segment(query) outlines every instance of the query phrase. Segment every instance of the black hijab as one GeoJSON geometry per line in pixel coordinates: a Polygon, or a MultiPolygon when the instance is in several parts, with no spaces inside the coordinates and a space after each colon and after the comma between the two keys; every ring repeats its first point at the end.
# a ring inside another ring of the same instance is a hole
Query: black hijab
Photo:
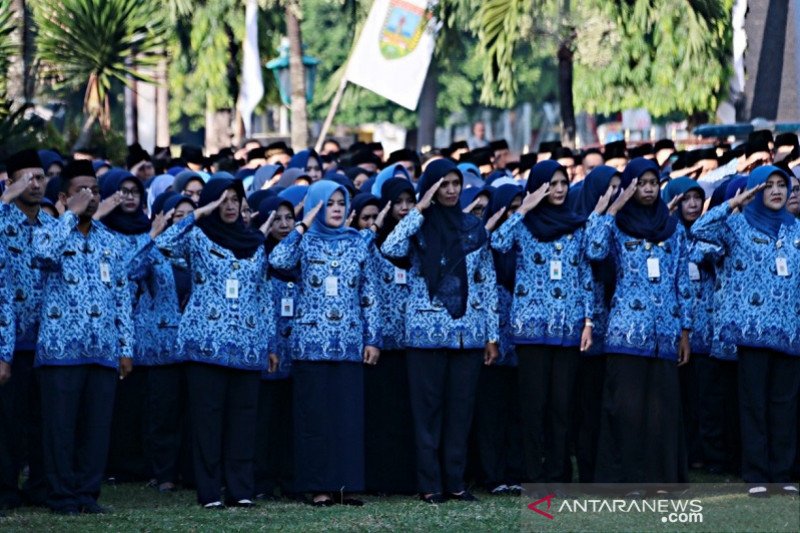
{"type": "MultiPolygon", "coordinates": [[[[415,199],[415,193],[413,185],[409,180],[402,178],[391,178],[383,184],[381,191],[381,197],[379,207],[382,211],[389,202],[396,203],[403,192],[410,193],[412,199],[415,199]]],[[[385,218],[382,226],[377,233],[376,238],[376,244],[379,250],[388,237],[395,228],[399,222],[390,212],[385,218]]],[[[410,261],[406,258],[387,258],[391,263],[400,268],[407,270],[411,267],[410,261]]]]}
{"type": "MultiPolygon", "coordinates": [[[[235,222],[227,224],[222,221],[218,209],[197,221],[197,225],[209,239],[218,245],[231,251],[237,259],[251,258],[263,244],[265,239],[262,233],[256,229],[250,229],[246,227],[240,214],[235,222]]],[[[216,201],[227,191],[233,189],[239,196],[241,206],[241,200],[244,196],[244,189],[241,181],[225,178],[215,178],[206,183],[200,196],[198,207],[202,207],[216,201]]]]}
{"type": "MultiPolygon", "coordinates": [[[[486,233],[481,220],[472,215],[463,213],[458,202],[449,208],[434,201],[424,212],[424,221],[420,230],[414,238],[413,243],[421,262],[421,273],[425,280],[430,300],[437,296],[453,319],[459,319],[466,313],[468,289],[466,255],[484,245],[487,239],[486,233]]],[[[442,178],[451,173],[455,173],[463,186],[463,174],[451,160],[440,159],[431,162],[419,180],[418,189],[420,198],[436,183],[442,178]]]]}
{"type": "Polygon", "coordinates": [[[102,219],[103,225],[114,231],[126,235],[137,235],[149,232],[151,228],[151,222],[144,210],[146,199],[145,189],[140,180],[130,172],[122,169],[111,169],[104,175],[101,187],[101,198],[105,199],[116,193],[124,181],[131,181],[139,191],[139,204],[135,213],[128,213],[124,212],[121,205],[117,207],[102,219]]]}
{"type": "MultiPolygon", "coordinates": [[[[676,217],[672,217],[666,204],[659,194],[654,204],[646,206],[636,201],[635,197],[630,199],[615,217],[617,226],[627,235],[639,239],[644,239],[650,242],[657,243],[669,239],[675,231],[678,221],[676,217]]],[[[638,179],[647,172],[652,172],[659,177],[659,166],[654,162],[644,158],[635,158],[628,163],[622,174],[621,183],[621,188],[627,188],[634,179],[638,179]]]]}
{"type": "MultiPolygon", "coordinates": [[[[258,205],[258,216],[253,219],[252,226],[260,228],[274,211],[277,211],[280,206],[284,206],[294,214],[294,207],[290,201],[274,196],[270,196],[262,200],[258,205]]],[[[269,271],[270,276],[285,282],[296,282],[299,276],[299,267],[292,271],[280,270],[270,266],[269,271]]],[[[264,242],[265,251],[268,256],[279,243],[270,233],[266,238],[264,242]]]]}
{"type": "MultiPolygon", "coordinates": [[[[570,209],[566,201],[560,206],[552,205],[545,198],[532,210],[525,216],[524,223],[533,236],[538,240],[544,242],[550,242],[558,239],[563,235],[572,233],[585,224],[586,218],[579,216],[570,209]]],[[[555,161],[551,160],[546,160],[538,163],[531,169],[526,188],[526,192],[533,192],[552,180],[554,174],[560,170],[567,177],[566,169],[555,161]]]]}

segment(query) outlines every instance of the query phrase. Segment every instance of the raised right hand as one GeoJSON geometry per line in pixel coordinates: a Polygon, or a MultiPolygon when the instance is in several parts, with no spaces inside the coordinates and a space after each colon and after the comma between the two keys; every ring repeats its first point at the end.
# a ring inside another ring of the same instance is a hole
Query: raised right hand
{"type": "Polygon", "coordinates": [[[194,214],[195,220],[198,220],[205,216],[207,216],[213,212],[222,204],[225,199],[226,195],[224,192],[218,199],[213,201],[206,205],[198,208],[194,210],[194,214]]]}
{"type": "Polygon", "coordinates": [[[742,208],[752,201],[756,194],[767,187],[766,182],[749,189],[744,189],[746,190],[739,189],[736,195],[728,201],[730,208],[733,210],[742,208]]]}
{"type": "Polygon", "coordinates": [[[624,189],[608,210],[608,214],[615,216],[634,195],[635,193],[638,182],[638,178],[634,178],[628,187],[624,189]]]}
{"type": "Polygon", "coordinates": [[[81,216],[86,210],[93,197],[93,193],[87,189],[81,189],[80,191],[70,197],[67,201],[67,209],[73,212],[77,216],[81,216]]]}
{"type": "Polygon", "coordinates": [[[434,184],[422,197],[416,205],[416,208],[421,212],[430,207],[436,194],[444,181],[444,176],[434,184]]]}

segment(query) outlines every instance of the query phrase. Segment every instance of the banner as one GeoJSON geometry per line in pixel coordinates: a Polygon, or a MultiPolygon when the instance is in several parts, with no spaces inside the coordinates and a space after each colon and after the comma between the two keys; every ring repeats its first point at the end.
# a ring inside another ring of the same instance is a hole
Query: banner
{"type": "Polygon", "coordinates": [[[260,101],[264,94],[264,89],[258,43],[258,5],[257,0],[248,0],[246,7],[245,22],[246,35],[243,42],[242,67],[242,75],[237,107],[241,115],[245,131],[245,136],[250,136],[253,111],[260,101]]]}
{"type": "Polygon", "coordinates": [[[376,93],[412,111],[416,109],[435,46],[435,21],[427,10],[428,4],[427,0],[375,0],[349,62],[346,74],[347,80],[376,93]]]}

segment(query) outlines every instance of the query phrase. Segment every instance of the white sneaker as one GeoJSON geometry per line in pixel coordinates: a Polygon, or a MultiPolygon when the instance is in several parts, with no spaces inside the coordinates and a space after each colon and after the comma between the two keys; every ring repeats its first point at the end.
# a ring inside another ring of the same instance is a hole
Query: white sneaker
{"type": "Polygon", "coordinates": [[[755,486],[748,489],[748,495],[752,497],[768,497],[768,492],[766,486],[755,486]]]}
{"type": "Polygon", "coordinates": [[[223,509],[224,507],[223,503],[220,501],[215,501],[203,505],[204,509],[208,509],[212,510],[223,509]]]}

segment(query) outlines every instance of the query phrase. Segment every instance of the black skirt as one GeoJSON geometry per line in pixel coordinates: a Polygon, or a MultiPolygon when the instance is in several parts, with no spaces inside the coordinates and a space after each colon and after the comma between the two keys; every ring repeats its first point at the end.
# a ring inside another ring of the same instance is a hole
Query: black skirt
{"type": "Polygon", "coordinates": [[[407,368],[405,351],[386,351],[381,353],[379,364],[364,368],[366,447],[365,463],[366,471],[366,489],[371,492],[393,494],[413,494],[416,489],[413,420],[412,422],[407,368]]]}
{"type": "Polygon", "coordinates": [[[360,492],[364,490],[364,388],[362,363],[340,362],[294,361],[292,371],[293,378],[295,469],[295,482],[294,487],[297,492],[360,492]]]}
{"type": "Polygon", "coordinates": [[[688,481],[686,449],[684,437],[677,362],[656,358],[614,354],[608,354],[606,363],[598,454],[596,466],[595,481],[602,483],[650,483],[662,485],[682,484],[688,481]]]}

